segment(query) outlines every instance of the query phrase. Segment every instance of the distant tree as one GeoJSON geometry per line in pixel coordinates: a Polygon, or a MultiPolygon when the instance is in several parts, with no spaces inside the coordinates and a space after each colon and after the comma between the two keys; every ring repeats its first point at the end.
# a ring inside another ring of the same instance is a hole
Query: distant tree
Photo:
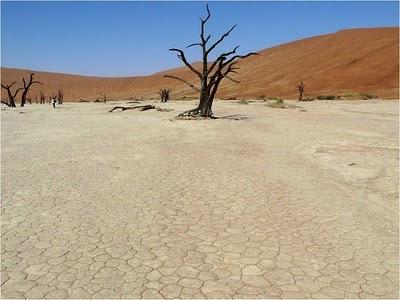
{"type": "Polygon", "coordinates": [[[200,87],[195,86],[186,80],[172,75],[166,75],[164,76],[181,81],[200,93],[199,105],[194,109],[182,113],[180,116],[191,116],[212,117],[212,104],[220,83],[225,78],[232,80],[230,81],[239,82],[229,77],[229,73],[235,73],[238,68],[236,65],[239,59],[243,59],[252,55],[259,55],[252,52],[245,55],[237,55],[236,52],[239,46],[236,47],[231,51],[220,54],[209,66],[209,55],[232,31],[236,26],[235,24],[215,42],[211,46],[207,47],[207,43],[209,42],[211,35],[205,35],[205,26],[211,15],[207,4],[207,17],[204,19],[200,18],[201,23],[200,42],[194,43],[187,46],[186,49],[195,46],[199,46],[202,51],[202,67],[200,72],[191,65],[187,60],[184,53],[181,49],[171,48],[170,51],[178,53],[177,57],[200,79],[200,87]]]}
{"type": "Polygon", "coordinates": [[[168,88],[163,88],[159,90],[159,94],[161,98],[161,102],[167,102],[170,98],[170,94],[171,96],[172,89],[168,88]]]}
{"type": "Polygon", "coordinates": [[[63,89],[59,89],[57,92],[57,101],[59,105],[62,104],[63,104],[64,94],[63,89]]]}
{"type": "Polygon", "coordinates": [[[297,87],[299,91],[299,96],[298,101],[302,101],[304,92],[305,85],[304,84],[302,80],[298,86],[297,84],[297,87]]]}
{"type": "Polygon", "coordinates": [[[102,96],[102,100],[98,99],[94,102],[102,102],[106,103],[107,101],[107,97],[105,93],[98,93],[102,96]]]}
{"type": "Polygon", "coordinates": [[[40,103],[41,104],[45,104],[46,102],[46,98],[43,92],[41,90],[40,92],[40,97],[39,95],[40,103]]]}
{"type": "Polygon", "coordinates": [[[42,84],[41,82],[33,80],[35,73],[31,72],[30,71],[29,77],[29,81],[26,81],[24,77],[23,78],[23,91],[21,97],[21,107],[24,107],[25,104],[28,99],[27,98],[28,93],[30,88],[33,84],[42,84]]]}
{"type": "Polygon", "coordinates": [[[20,88],[16,89],[13,93],[11,90],[12,86],[16,83],[15,81],[8,85],[6,84],[1,84],[2,89],[3,88],[7,91],[8,97],[8,102],[0,101],[10,107],[16,107],[15,100],[16,96],[18,95],[19,91],[23,89],[24,88],[20,88]]]}

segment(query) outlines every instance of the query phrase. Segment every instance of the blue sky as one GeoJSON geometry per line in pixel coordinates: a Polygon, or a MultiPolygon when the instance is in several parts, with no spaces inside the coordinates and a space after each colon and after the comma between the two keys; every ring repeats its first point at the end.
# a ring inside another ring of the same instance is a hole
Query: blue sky
{"type": "MultiPolygon", "coordinates": [[[[172,47],[182,48],[199,39],[199,16],[205,16],[205,2],[8,2],[2,1],[1,26],[1,50],[2,66],[87,75],[112,76],[145,75],[181,65],[180,61],[168,49],[172,47]]],[[[238,44],[241,52],[255,51],[294,40],[350,28],[381,27],[398,26],[398,2],[229,2],[214,2],[209,2],[212,15],[207,29],[215,39],[233,24],[239,25],[217,51],[229,50],[238,44]]],[[[199,50],[191,49],[187,55],[190,60],[199,60],[199,50]]]]}

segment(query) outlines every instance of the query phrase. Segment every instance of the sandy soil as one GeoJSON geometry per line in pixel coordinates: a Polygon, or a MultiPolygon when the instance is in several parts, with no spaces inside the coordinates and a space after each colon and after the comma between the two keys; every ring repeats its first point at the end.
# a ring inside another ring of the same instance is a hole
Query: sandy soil
{"type": "Polygon", "coordinates": [[[398,131],[398,103],[387,101],[318,101],[299,104],[303,108],[285,109],[271,108],[260,102],[247,105],[230,102],[216,102],[214,111],[217,116],[239,115],[240,121],[231,118],[199,121],[170,120],[178,112],[194,107],[195,102],[170,102],[162,106],[175,109],[171,112],[145,111],[106,112],[115,104],[67,103],[56,110],[47,105],[2,110],[2,298],[59,298],[113,298],[202,297],[227,298],[397,298],[399,274],[398,131]]]}

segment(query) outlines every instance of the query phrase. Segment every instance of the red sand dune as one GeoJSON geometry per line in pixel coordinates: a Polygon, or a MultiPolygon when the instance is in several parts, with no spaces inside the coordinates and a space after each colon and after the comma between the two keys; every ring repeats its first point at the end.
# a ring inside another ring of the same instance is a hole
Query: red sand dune
{"type": "MultiPolygon", "coordinates": [[[[305,39],[266,49],[259,51],[259,56],[250,57],[240,62],[240,73],[232,77],[241,81],[240,85],[226,80],[221,85],[218,97],[255,98],[262,95],[272,97],[297,98],[296,84],[301,80],[306,84],[305,97],[326,94],[367,93],[388,99],[399,99],[399,28],[375,28],[373,29],[357,29],[345,30],[335,33],[305,39]]],[[[163,74],[170,74],[188,79],[196,84],[196,78],[186,67],[176,69],[164,71],[150,76],[109,78],[72,75],[44,72],[37,71],[37,78],[45,85],[33,87],[30,96],[32,100],[41,90],[48,95],[60,88],[64,88],[65,100],[70,101],[76,101],[80,99],[93,100],[101,97],[99,93],[106,93],[109,99],[128,99],[132,97],[156,97],[159,88],[170,86],[173,90],[173,97],[192,96],[196,93],[184,84],[168,78],[163,78],[163,74]]],[[[2,83],[8,83],[13,81],[22,82],[21,77],[28,74],[28,70],[1,68],[2,83]]],[[[1,98],[6,98],[6,94],[3,89],[1,98]]]]}

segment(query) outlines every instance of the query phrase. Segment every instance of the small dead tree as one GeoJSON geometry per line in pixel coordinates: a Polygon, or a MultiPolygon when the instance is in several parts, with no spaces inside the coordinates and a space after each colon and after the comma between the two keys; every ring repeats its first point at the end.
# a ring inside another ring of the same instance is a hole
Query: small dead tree
{"type": "Polygon", "coordinates": [[[202,67],[200,71],[194,68],[187,60],[183,50],[175,48],[168,49],[171,51],[177,53],[177,57],[200,79],[200,87],[195,86],[186,80],[175,76],[165,75],[163,76],[178,80],[186,84],[195,90],[200,94],[198,106],[194,109],[182,113],[178,116],[191,116],[212,117],[212,104],[220,83],[225,78],[237,83],[239,83],[228,75],[231,73],[235,73],[238,68],[236,65],[240,59],[246,58],[252,55],[258,55],[258,53],[251,52],[245,55],[239,55],[235,53],[239,46],[235,47],[232,51],[225,52],[221,54],[209,65],[209,58],[210,53],[235,29],[236,25],[233,26],[226,32],[215,42],[209,46],[208,45],[211,35],[205,35],[205,26],[211,15],[207,4],[207,17],[204,19],[200,18],[201,23],[200,42],[192,43],[185,48],[189,48],[195,46],[199,46],[202,51],[202,67]]]}
{"type": "Polygon", "coordinates": [[[23,82],[23,91],[21,97],[21,107],[25,107],[24,106],[27,100],[27,96],[30,88],[33,84],[42,84],[41,82],[33,80],[35,73],[31,72],[30,72],[29,76],[29,81],[26,81],[24,77],[22,78],[23,82]]]}
{"type": "Polygon", "coordinates": [[[102,100],[101,98],[97,98],[94,102],[96,103],[100,103],[101,102],[106,103],[107,99],[106,94],[104,93],[98,93],[102,96],[102,100]]]}
{"type": "Polygon", "coordinates": [[[305,85],[304,84],[302,80],[298,86],[297,84],[297,87],[299,91],[299,96],[298,101],[302,101],[304,92],[305,85]]]}
{"type": "Polygon", "coordinates": [[[64,94],[63,89],[59,89],[57,92],[57,101],[59,105],[62,104],[63,104],[64,94]]]}
{"type": "Polygon", "coordinates": [[[102,95],[103,101],[105,104],[107,101],[107,97],[105,93],[100,93],[101,97],[102,95]]]}
{"type": "Polygon", "coordinates": [[[8,97],[8,103],[4,101],[0,101],[4,104],[5,104],[10,107],[16,107],[15,100],[16,96],[18,95],[19,91],[23,89],[22,87],[15,90],[14,93],[11,90],[12,86],[16,83],[15,81],[8,85],[6,84],[1,84],[1,87],[5,89],[7,91],[8,97]]]}
{"type": "Polygon", "coordinates": [[[172,89],[168,88],[163,88],[159,90],[159,94],[161,98],[161,102],[167,102],[170,98],[170,94],[171,96],[172,89]]]}
{"type": "Polygon", "coordinates": [[[40,92],[40,97],[39,95],[40,103],[41,104],[45,104],[46,102],[46,98],[43,92],[41,90],[40,92]]]}

